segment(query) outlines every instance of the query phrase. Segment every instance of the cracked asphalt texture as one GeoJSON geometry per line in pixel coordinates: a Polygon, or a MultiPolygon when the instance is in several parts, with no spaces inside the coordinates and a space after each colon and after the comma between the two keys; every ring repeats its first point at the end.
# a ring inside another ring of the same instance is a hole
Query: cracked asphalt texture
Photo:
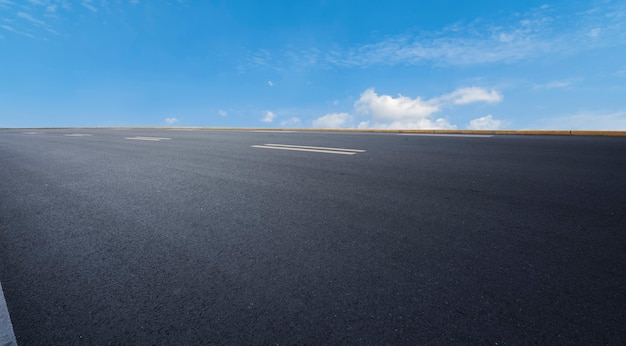
{"type": "Polygon", "coordinates": [[[626,344],[626,138],[535,136],[496,136],[489,138],[414,136],[357,133],[139,130],[76,129],[68,130],[0,130],[0,277],[18,345],[81,344],[428,344],[451,343],[548,344],[626,344]],[[366,149],[353,156],[251,148],[268,143],[366,149]],[[168,137],[162,141],[135,141],[124,138],[136,136],[168,137]],[[67,137],[74,132],[93,136],[67,137]]]}

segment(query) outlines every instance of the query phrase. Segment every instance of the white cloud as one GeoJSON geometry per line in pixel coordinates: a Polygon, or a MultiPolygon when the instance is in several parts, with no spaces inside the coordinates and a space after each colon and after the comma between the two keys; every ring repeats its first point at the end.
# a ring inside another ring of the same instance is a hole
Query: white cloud
{"type": "Polygon", "coordinates": [[[0,25],[0,28],[2,28],[8,31],[21,35],[31,38],[35,38],[35,36],[29,33],[18,30],[13,28],[13,27],[6,25],[0,25]]]}
{"type": "Polygon", "coordinates": [[[267,82],[270,87],[274,86],[274,83],[270,80],[267,82]]]}
{"type": "Polygon", "coordinates": [[[575,84],[581,80],[582,79],[568,79],[566,80],[555,80],[542,84],[536,84],[535,83],[534,88],[539,89],[552,89],[567,88],[575,84]]]}
{"type": "Polygon", "coordinates": [[[34,18],[30,14],[22,12],[18,12],[17,15],[18,17],[26,20],[30,22],[39,26],[45,26],[45,22],[42,21],[34,18]]]}
{"type": "Polygon", "coordinates": [[[396,99],[388,95],[379,95],[372,89],[368,89],[362,93],[360,98],[355,104],[355,108],[358,114],[371,116],[374,120],[389,121],[401,121],[427,118],[440,110],[439,106],[433,102],[422,101],[419,97],[413,99],[400,95],[396,99]]]}
{"type": "Polygon", "coordinates": [[[179,122],[179,119],[178,119],[174,117],[169,117],[165,119],[165,123],[169,124],[167,125],[172,125],[179,122]]]}
{"type": "Polygon", "coordinates": [[[399,95],[395,97],[388,95],[378,95],[373,88],[364,91],[354,105],[354,111],[357,116],[369,118],[360,121],[355,126],[352,115],[348,113],[336,113],[328,114],[313,121],[313,127],[325,127],[342,128],[349,127],[383,129],[453,129],[457,127],[444,118],[435,118],[434,115],[443,109],[455,105],[463,105],[475,102],[484,102],[491,103],[500,102],[503,97],[499,92],[476,87],[469,87],[458,89],[448,94],[426,100],[399,95]]]}
{"type": "Polygon", "coordinates": [[[81,4],[86,8],[93,12],[97,12],[97,8],[93,5],[92,0],[83,0],[81,4]]]}
{"type": "Polygon", "coordinates": [[[265,114],[264,118],[261,120],[264,122],[269,122],[267,123],[273,122],[275,118],[275,114],[273,112],[269,111],[268,110],[265,114]]]}
{"type": "Polygon", "coordinates": [[[617,112],[608,113],[596,112],[582,112],[577,114],[545,119],[539,122],[537,128],[548,130],[596,130],[619,131],[626,131],[626,111],[619,111],[617,112]]]}
{"type": "Polygon", "coordinates": [[[589,30],[587,34],[589,37],[596,38],[600,35],[601,31],[602,31],[601,28],[594,28],[590,30],[589,30]]]}
{"type": "Polygon", "coordinates": [[[354,119],[351,115],[347,113],[330,113],[332,114],[327,114],[321,117],[314,120],[313,125],[314,128],[340,128],[351,127],[350,122],[354,119]]]}
{"type": "Polygon", "coordinates": [[[219,111],[218,109],[218,114],[223,117],[226,117],[228,114],[228,112],[224,110],[220,109],[219,111]]]}
{"type": "Polygon", "coordinates": [[[410,32],[395,36],[388,36],[380,40],[358,45],[322,50],[315,47],[305,50],[288,47],[270,54],[263,50],[251,53],[246,67],[254,66],[276,70],[314,66],[326,67],[354,67],[365,68],[373,66],[387,66],[424,64],[445,65],[467,65],[501,63],[509,63],[539,59],[548,55],[568,55],[603,47],[620,46],[626,43],[626,36],[623,23],[626,12],[626,6],[620,1],[590,2],[589,10],[571,14],[557,15],[558,10],[550,6],[540,6],[523,13],[515,13],[508,16],[490,19],[480,18],[466,22],[455,23],[437,30],[410,32]]]}
{"type": "Polygon", "coordinates": [[[467,87],[458,89],[451,93],[443,96],[439,99],[445,100],[449,100],[456,104],[467,104],[477,102],[481,102],[496,103],[502,101],[502,95],[498,91],[494,90],[489,91],[485,89],[477,87],[467,87]]]}
{"type": "Polygon", "coordinates": [[[491,114],[486,116],[482,117],[472,120],[467,128],[470,130],[495,130],[499,129],[504,125],[503,121],[494,119],[491,114]]]}
{"type": "Polygon", "coordinates": [[[502,95],[494,90],[489,91],[478,87],[459,88],[451,93],[423,101],[420,97],[412,98],[400,95],[395,98],[388,95],[377,95],[373,89],[366,90],[354,105],[358,114],[371,116],[372,121],[359,123],[360,127],[396,129],[453,129],[457,127],[444,118],[433,119],[433,115],[441,111],[441,109],[451,104],[462,105],[477,102],[484,102],[493,103],[502,101],[502,95]]]}
{"type": "Polygon", "coordinates": [[[291,117],[290,119],[282,121],[281,124],[282,127],[292,127],[300,124],[301,122],[301,120],[297,117],[291,117]]]}
{"type": "Polygon", "coordinates": [[[386,122],[381,122],[363,121],[358,124],[356,128],[365,129],[386,129],[390,130],[413,129],[457,129],[456,125],[451,124],[447,119],[439,118],[433,120],[429,118],[419,118],[410,120],[386,122]]]}

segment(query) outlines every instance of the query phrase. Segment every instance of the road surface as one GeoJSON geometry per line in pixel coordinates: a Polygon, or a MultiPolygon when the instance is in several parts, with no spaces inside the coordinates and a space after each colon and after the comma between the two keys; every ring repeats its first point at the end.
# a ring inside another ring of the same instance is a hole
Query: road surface
{"type": "Polygon", "coordinates": [[[537,136],[437,136],[354,133],[77,129],[58,130],[0,130],[0,280],[18,344],[418,344],[431,343],[550,344],[626,344],[626,138],[537,136]]]}

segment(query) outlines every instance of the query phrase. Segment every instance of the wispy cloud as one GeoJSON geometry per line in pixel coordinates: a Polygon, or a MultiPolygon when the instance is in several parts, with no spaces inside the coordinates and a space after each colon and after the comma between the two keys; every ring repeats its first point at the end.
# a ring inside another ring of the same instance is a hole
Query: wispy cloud
{"type": "Polygon", "coordinates": [[[339,67],[353,67],[364,68],[380,65],[413,65],[417,64],[452,65],[468,65],[498,63],[509,63],[541,57],[550,54],[570,54],[599,47],[626,44],[626,2],[604,2],[588,11],[567,17],[556,15],[557,9],[550,6],[543,6],[525,13],[499,19],[488,19],[480,18],[470,23],[456,23],[436,31],[406,33],[361,45],[328,49],[313,48],[302,50],[287,48],[270,53],[266,48],[252,54],[248,60],[249,65],[274,69],[297,68],[304,66],[339,67]]]}
{"type": "Polygon", "coordinates": [[[17,15],[17,17],[24,19],[36,25],[41,26],[46,26],[46,23],[43,21],[35,18],[29,14],[24,12],[18,12],[17,15]]]}
{"type": "Polygon", "coordinates": [[[467,128],[471,130],[495,130],[500,129],[506,124],[500,120],[494,119],[492,115],[488,115],[486,116],[471,120],[467,128]]]}
{"type": "Polygon", "coordinates": [[[0,28],[2,28],[8,31],[21,35],[31,38],[35,38],[35,36],[34,35],[27,32],[21,31],[16,29],[11,26],[2,24],[1,26],[0,24],[0,28]]]}
{"type": "Polygon", "coordinates": [[[341,128],[350,127],[353,120],[352,114],[344,113],[330,113],[332,114],[327,114],[314,120],[312,124],[314,128],[341,128]]]}
{"type": "Polygon", "coordinates": [[[557,89],[568,88],[580,82],[581,80],[582,79],[574,78],[574,79],[556,80],[551,81],[544,83],[535,84],[534,83],[533,88],[538,89],[557,89]]]}
{"type": "Polygon", "coordinates": [[[220,109],[219,111],[218,109],[218,113],[221,117],[225,117],[228,116],[228,112],[224,110],[220,109]]]}
{"type": "Polygon", "coordinates": [[[598,130],[621,131],[626,130],[626,111],[618,111],[616,112],[583,112],[575,114],[543,119],[534,127],[549,130],[598,130]]]}
{"type": "Polygon", "coordinates": [[[626,77],[626,67],[623,68],[615,72],[615,75],[619,77],[626,77]]]}
{"type": "Polygon", "coordinates": [[[166,124],[171,125],[172,125],[179,122],[179,119],[175,117],[169,117],[164,120],[166,124]]]}
{"type": "Polygon", "coordinates": [[[439,97],[432,101],[439,103],[444,102],[450,102],[461,105],[466,104],[478,102],[496,103],[502,101],[503,97],[498,91],[494,90],[487,90],[483,88],[477,87],[467,87],[458,89],[453,92],[439,97]]]}
{"type": "Polygon", "coordinates": [[[17,2],[14,0],[0,0],[0,9],[7,8],[14,8],[13,17],[6,17],[1,18],[8,27],[3,29],[31,38],[47,39],[47,33],[59,34],[54,25],[59,24],[67,19],[66,15],[75,15],[80,12],[89,12],[102,15],[111,14],[113,9],[122,12],[126,7],[140,5],[139,1],[133,0],[118,0],[114,1],[108,0],[25,0],[21,2],[17,2]]]}
{"type": "Polygon", "coordinates": [[[282,127],[293,127],[299,125],[301,122],[300,118],[296,117],[292,117],[288,119],[283,121],[280,123],[282,127]]]}
{"type": "Polygon", "coordinates": [[[92,1],[93,0],[83,0],[81,3],[84,7],[93,12],[97,12],[98,10],[94,5],[92,1]]]}

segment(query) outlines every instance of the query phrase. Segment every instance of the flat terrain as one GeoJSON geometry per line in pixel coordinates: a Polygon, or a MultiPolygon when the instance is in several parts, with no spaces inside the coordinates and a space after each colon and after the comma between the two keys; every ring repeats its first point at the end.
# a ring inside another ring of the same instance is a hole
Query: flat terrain
{"type": "Polygon", "coordinates": [[[19,345],[58,344],[408,344],[443,343],[540,344],[626,344],[626,137],[492,136],[435,136],[355,133],[77,129],[73,130],[0,130],[0,281],[19,345]]]}

